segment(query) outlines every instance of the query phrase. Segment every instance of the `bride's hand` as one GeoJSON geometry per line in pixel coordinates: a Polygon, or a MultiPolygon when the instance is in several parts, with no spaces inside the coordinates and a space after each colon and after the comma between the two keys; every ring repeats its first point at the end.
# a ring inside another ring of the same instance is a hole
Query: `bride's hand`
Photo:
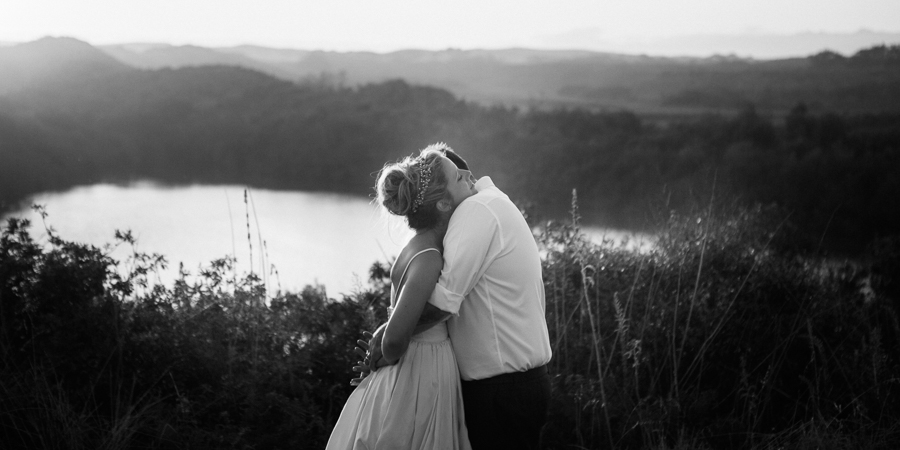
{"type": "Polygon", "coordinates": [[[382,348],[382,339],[386,328],[386,324],[384,324],[375,331],[374,335],[365,331],[364,334],[371,337],[367,344],[368,352],[364,361],[368,367],[370,371],[375,371],[379,368],[395,364],[399,361],[389,361],[383,357],[382,348]]]}
{"type": "MultiPolygon", "coordinates": [[[[354,351],[362,360],[357,362],[352,368],[353,372],[359,372],[359,377],[351,379],[350,386],[358,386],[366,376],[368,376],[371,371],[368,365],[368,359],[369,341],[361,339],[357,341],[357,347],[355,347],[354,351]]],[[[363,331],[363,335],[368,339],[372,339],[373,335],[367,331],[363,331]]]]}
{"type": "Polygon", "coordinates": [[[368,333],[363,333],[370,337],[368,344],[368,351],[365,360],[364,360],[370,371],[375,371],[380,367],[382,367],[387,364],[378,364],[381,359],[382,361],[382,352],[381,343],[384,332],[385,326],[382,326],[377,329],[374,334],[368,333]]]}
{"type": "Polygon", "coordinates": [[[364,360],[357,361],[357,365],[353,366],[352,370],[359,373],[359,377],[351,379],[351,385],[356,386],[360,384],[364,378],[374,371],[382,367],[395,364],[397,361],[389,361],[384,358],[381,350],[381,342],[386,324],[384,324],[377,329],[374,334],[367,331],[363,331],[363,335],[367,340],[361,339],[357,341],[357,346],[353,351],[364,360]]]}

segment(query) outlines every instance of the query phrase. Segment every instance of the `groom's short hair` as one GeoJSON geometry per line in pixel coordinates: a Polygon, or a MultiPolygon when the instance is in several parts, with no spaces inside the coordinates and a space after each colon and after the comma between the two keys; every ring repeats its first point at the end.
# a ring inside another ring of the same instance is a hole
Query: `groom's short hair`
{"type": "Polygon", "coordinates": [[[456,165],[458,169],[466,170],[470,170],[466,161],[453,150],[448,147],[444,151],[444,155],[456,165]]]}
{"type": "Polygon", "coordinates": [[[468,165],[466,161],[459,155],[448,145],[442,142],[438,142],[440,143],[433,144],[428,147],[428,149],[433,149],[439,151],[456,165],[458,169],[466,170],[470,170],[468,165]]]}

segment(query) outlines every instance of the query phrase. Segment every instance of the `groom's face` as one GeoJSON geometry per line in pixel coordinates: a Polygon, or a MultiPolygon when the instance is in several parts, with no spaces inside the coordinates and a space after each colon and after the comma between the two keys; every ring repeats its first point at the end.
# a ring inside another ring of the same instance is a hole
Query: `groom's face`
{"type": "Polygon", "coordinates": [[[447,182],[447,190],[453,204],[454,209],[464,200],[470,196],[475,194],[474,183],[470,182],[471,173],[463,170],[459,170],[455,164],[446,157],[442,157],[442,166],[447,182]]]}
{"type": "Polygon", "coordinates": [[[464,178],[466,179],[470,187],[474,190],[474,187],[477,181],[477,180],[474,176],[471,171],[462,169],[458,169],[460,173],[462,173],[464,178]]]}

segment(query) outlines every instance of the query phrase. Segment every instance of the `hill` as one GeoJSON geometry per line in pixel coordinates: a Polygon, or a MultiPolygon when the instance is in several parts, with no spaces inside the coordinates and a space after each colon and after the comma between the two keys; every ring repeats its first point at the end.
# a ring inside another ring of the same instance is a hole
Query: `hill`
{"type": "Polygon", "coordinates": [[[246,46],[200,50],[177,47],[155,48],[144,50],[122,45],[102,47],[110,54],[137,67],[183,67],[203,64],[207,61],[237,65],[262,71],[283,79],[294,81],[325,76],[334,82],[352,86],[401,78],[413,83],[441,87],[462,98],[484,104],[500,104],[533,108],[578,107],[600,110],[631,110],[648,117],[666,118],[709,113],[735,113],[751,103],[760,111],[781,115],[801,101],[816,111],[897,111],[900,107],[889,98],[900,98],[900,68],[896,66],[822,65],[816,55],[778,60],[757,60],[727,56],[700,58],[675,58],[625,55],[584,51],[548,51],[524,49],[419,51],[411,50],[387,53],[307,51],[246,46]]]}
{"type": "Polygon", "coordinates": [[[123,72],[130,69],[127,65],[100,51],[86,43],[70,38],[52,38],[48,37],[32,42],[9,46],[0,46],[0,95],[6,93],[29,88],[42,88],[49,85],[66,84],[72,79],[104,76],[108,74],[123,72]]]}
{"type": "Polygon", "coordinates": [[[283,78],[288,79],[292,77],[291,73],[277,65],[269,64],[260,55],[246,56],[238,52],[225,52],[203,47],[188,45],[182,46],[160,45],[147,45],[134,44],[130,45],[116,45],[102,47],[103,51],[121,62],[137,68],[151,69],[190,67],[216,65],[224,65],[248,68],[283,78]]]}

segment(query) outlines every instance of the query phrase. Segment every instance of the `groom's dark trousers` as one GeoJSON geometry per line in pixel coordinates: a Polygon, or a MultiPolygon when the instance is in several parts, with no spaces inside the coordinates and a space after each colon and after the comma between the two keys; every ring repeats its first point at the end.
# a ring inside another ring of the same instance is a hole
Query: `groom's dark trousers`
{"type": "Polygon", "coordinates": [[[539,449],[540,434],[547,417],[551,392],[550,379],[545,365],[528,371],[504,374],[482,380],[462,381],[465,419],[472,450],[525,449],[539,449]]]}

